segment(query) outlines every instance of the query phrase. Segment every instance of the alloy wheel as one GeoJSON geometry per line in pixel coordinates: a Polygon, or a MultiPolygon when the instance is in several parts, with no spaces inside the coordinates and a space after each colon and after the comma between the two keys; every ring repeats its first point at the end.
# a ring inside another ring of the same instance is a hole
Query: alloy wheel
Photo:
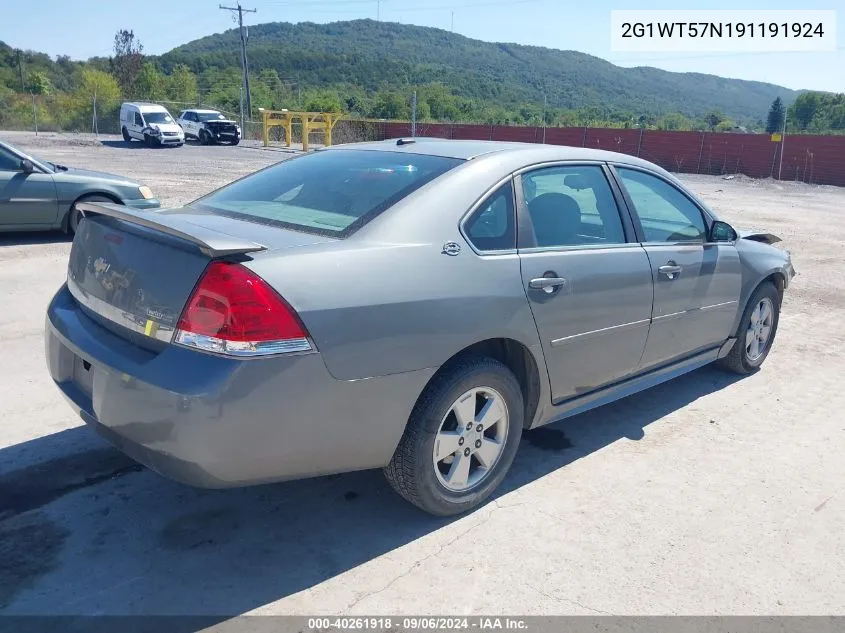
{"type": "Polygon", "coordinates": [[[771,335],[774,315],[772,303],[768,297],[765,297],[760,300],[751,313],[746,332],[745,345],[745,350],[748,361],[755,362],[765,353],[771,335]]]}
{"type": "Polygon", "coordinates": [[[500,393],[490,387],[476,387],[464,393],[454,402],[441,422],[434,442],[433,461],[438,482],[451,492],[464,492],[481,484],[493,470],[504,450],[509,429],[509,416],[506,402],[500,393]]]}

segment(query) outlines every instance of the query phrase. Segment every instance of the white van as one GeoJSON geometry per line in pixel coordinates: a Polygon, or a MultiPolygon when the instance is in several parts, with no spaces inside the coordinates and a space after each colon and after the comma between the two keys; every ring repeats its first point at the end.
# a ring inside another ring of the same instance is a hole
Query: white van
{"type": "Polygon", "coordinates": [[[185,140],[184,132],[164,106],[150,103],[134,103],[128,102],[121,105],[120,114],[120,123],[123,139],[128,142],[134,139],[143,141],[147,146],[172,145],[180,146],[184,144],[185,140]]]}

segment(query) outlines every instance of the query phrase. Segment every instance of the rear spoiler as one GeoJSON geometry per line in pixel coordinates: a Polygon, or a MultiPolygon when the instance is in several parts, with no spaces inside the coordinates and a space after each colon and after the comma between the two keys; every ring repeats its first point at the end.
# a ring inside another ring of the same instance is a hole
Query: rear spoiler
{"type": "Polygon", "coordinates": [[[84,217],[98,215],[110,217],[185,240],[197,246],[203,253],[212,258],[216,258],[236,254],[242,254],[267,250],[266,246],[197,225],[186,220],[184,215],[176,214],[164,214],[151,211],[142,211],[114,203],[90,202],[81,201],[75,207],[82,212],[84,217]]]}

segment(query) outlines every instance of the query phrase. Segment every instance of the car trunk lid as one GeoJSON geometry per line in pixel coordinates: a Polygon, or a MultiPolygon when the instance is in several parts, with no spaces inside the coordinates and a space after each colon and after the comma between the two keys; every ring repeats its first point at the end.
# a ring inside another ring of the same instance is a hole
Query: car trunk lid
{"type": "Polygon", "coordinates": [[[75,299],[90,317],[113,332],[147,349],[160,349],[171,341],[184,307],[210,261],[223,258],[234,259],[257,256],[264,251],[301,246],[333,240],[326,237],[289,231],[209,214],[191,208],[171,209],[161,212],[139,211],[115,204],[84,202],[77,205],[86,218],[80,225],[72,246],[68,271],[68,287],[75,299]]]}

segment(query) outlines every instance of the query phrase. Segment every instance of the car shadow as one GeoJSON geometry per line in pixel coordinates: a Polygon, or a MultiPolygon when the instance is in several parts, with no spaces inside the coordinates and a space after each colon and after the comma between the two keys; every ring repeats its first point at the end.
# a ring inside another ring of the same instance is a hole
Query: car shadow
{"type": "Polygon", "coordinates": [[[73,236],[61,231],[46,231],[44,232],[20,232],[0,233],[0,248],[8,246],[32,245],[72,242],[73,236]]]}
{"type": "MultiPolygon", "coordinates": [[[[4,572],[0,564],[0,611],[8,614],[138,614],[207,615],[219,622],[314,587],[380,556],[382,568],[399,565],[397,574],[415,561],[403,561],[400,548],[459,519],[430,517],[393,494],[379,471],[367,471],[235,490],[198,490],[175,484],[139,466],[98,439],[88,428],[77,427],[0,450],[0,560],[12,561],[4,572]]],[[[581,415],[524,434],[523,441],[509,475],[489,503],[507,505],[509,493],[621,439],[641,440],[648,426],[701,397],[732,385],[739,378],[712,368],[703,368],[666,384],[581,415]]],[[[374,589],[333,584],[335,607],[342,604],[348,592],[347,607],[374,589]]],[[[700,425],[713,422],[703,414],[700,425]]]]}

